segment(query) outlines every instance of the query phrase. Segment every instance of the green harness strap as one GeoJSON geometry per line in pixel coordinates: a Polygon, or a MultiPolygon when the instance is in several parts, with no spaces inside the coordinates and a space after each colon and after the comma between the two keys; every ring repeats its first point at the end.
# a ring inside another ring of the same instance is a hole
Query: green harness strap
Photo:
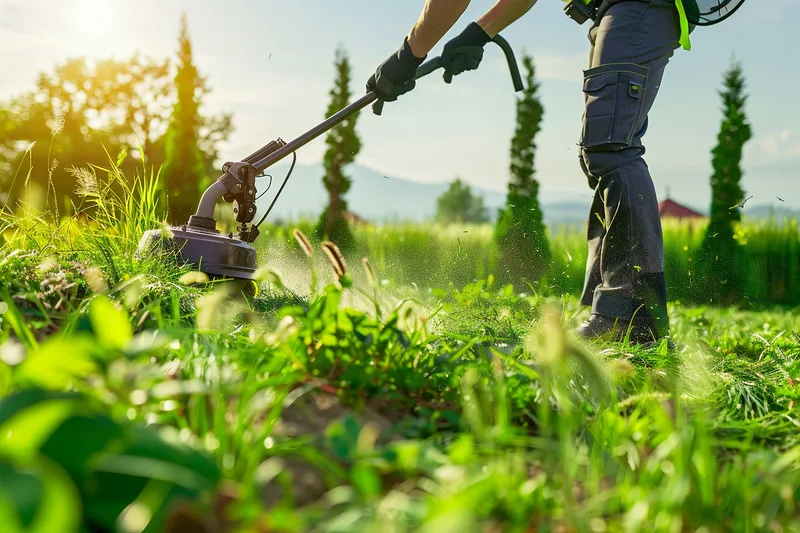
{"type": "Polygon", "coordinates": [[[675,0],[677,11],[678,9],[679,14],[681,33],[679,42],[686,51],[691,50],[691,44],[689,36],[689,28],[688,21],[685,10],[682,0],[675,0]]]}
{"type": "MultiPolygon", "coordinates": [[[[688,51],[691,50],[691,44],[689,34],[690,33],[688,21],[682,0],[675,0],[676,7],[678,11],[679,15],[681,33],[680,35],[679,42],[683,48],[688,51]]],[[[591,0],[583,0],[584,4],[589,4],[591,0]]],[[[568,2],[570,0],[561,0],[564,2],[568,2]]]]}

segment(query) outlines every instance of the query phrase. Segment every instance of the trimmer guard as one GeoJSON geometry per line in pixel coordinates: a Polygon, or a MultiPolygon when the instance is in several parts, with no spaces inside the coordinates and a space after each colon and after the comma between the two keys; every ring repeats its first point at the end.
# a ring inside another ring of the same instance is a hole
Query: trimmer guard
{"type": "Polygon", "coordinates": [[[161,230],[150,230],[145,233],[140,241],[136,254],[136,259],[140,259],[149,254],[161,252],[175,252],[182,258],[184,263],[190,264],[199,271],[212,275],[245,280],[253,280],[257,265],[257,252],[252,246],[238,239],[223,235],[219,231],[185,226],[170,227],[171,236],[161,230]]]}

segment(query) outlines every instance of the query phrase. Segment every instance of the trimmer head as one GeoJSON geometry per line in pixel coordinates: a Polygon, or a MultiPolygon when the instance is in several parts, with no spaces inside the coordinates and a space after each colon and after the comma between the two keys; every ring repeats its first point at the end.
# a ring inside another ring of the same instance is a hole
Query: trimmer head
{"type": "Polygon", "coordinates": [[[136,255],[138,259],[157,251],[175,252],[182,258],[184,263],[189,263],[196,269],[212,276],[246,280],[253,280],[257,265],[257,251],[247,243],[231,236],[227,236],[214,229],[209,229],[188,225],[168,228],[171,235],[162,230],[150,230],[145,233],[140,241],[136,255]]]}

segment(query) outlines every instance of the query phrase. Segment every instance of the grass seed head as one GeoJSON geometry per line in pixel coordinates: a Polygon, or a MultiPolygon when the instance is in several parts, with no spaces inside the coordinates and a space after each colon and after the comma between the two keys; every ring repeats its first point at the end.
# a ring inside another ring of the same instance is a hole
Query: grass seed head
{"type": "Polygon", "coordinates": [[[312,257],[313,250],[309,240],[303,232],[298,228],[293,229],[293,234],[295,238],[304,252],[308,257],[312,257]]]}
{"type": "Polygon", "coordinates": [[[91,267],[84,272],[84,277],[91,290],[96,293],[102,293],[108,290],[108,286],[100,270],[96,267],[91,267]]]}
{"type": "Polygon", "coordinates": [[[338,247],[335,243],[328,241],[323,241],[322,246],[323,250],[332,266],[337,279],[336,282],[340,289],[352,287],[352,282],[348,274],[344,259],[338,247]]]}
{"type": "Polygon", "coordinates": [[[187,285],[200,284],[204,284],[209,282],[209,278],[207,274],[199,271],[192,271],[184,274],[179,278],[180,283],[187,285]]]}
{"type": "Polygon", "coordinates": [[[83,197],[90,196],[99,196],[99,188],[96,175],[92,172],[85,168],[77,168],[73,167],[66,169],[68,173],[75,177],[76,181],[76,194],[83,197]]]}
{"type": "Polygon", "coordinates": [[[371,287],[377,287],[377,279],[375,275],[374,271],[367,257],[362,258],[362,262],[368,282],[371,287]]]}
{"type": "Polygon", "coordinates": [[[63,109],[61,113],[55,115],[49,125],[49,128],[52,135],[55,136],[61,133],[64,127],[66,115],[68,111],[68,106],[63,109]]]}
{"type": "Polygon", "coordinates": [[[328,241],[322,242],[322,247],[332,266],[337,277],[340,278],[346,274],[346,265],[343,257],[338,247],[335,243],[328,241]]]}

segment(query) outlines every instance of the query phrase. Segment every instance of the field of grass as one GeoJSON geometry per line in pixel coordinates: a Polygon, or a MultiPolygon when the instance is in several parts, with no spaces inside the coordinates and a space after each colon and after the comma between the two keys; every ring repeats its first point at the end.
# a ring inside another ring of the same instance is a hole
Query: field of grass
{"type": "MultiPolygon", "coordinates": [[[[353,229],[358,245],[353,257],[369,257],[376,269],[386,274],[393,284],[441,287],[461,287],[477,279],[483,279],[495,271],[495,250],[491,243],[493,227],[489,225],[464,225],[409,224],[357,227],[353,229]]],[[[774,221],[748,221],[739,225],[735,236],[743,246],[748,262],[747,285],[742,288],[744,306],[749,308],[776,305],[800,307],[800,228],[796,219],[788,219],[779,224],[774,221]]],[[[706,220],[667,220],[663,221],[668,298],[675,303],[704,304],[702,282],[696,281],[694,263],[704,235],[706,220]]],[[[549,243],[554,252],[550,270],[535,292],[554,296],[579,295],[582,290],[587,251],[585,228],[567,227],[549,228],[549,243]]],[[[292,233],[294,227],[310,234],[314,221],[301,221],[281,227],[266,227],[264,261],[294,253],[296,246],[292,233]]]]}
{"type": "MultiPolygon", "coordinates": [[[[672,301],[670,310],[677,348],[580,344],[569,331],[584,315],[573,294],[582,281],[582,237],[578,234],[556,238],[563,274],[548,277],[555,290],[514,290],[493,281],[487,228],[359,229],[360,253],[347,258],[345,270],[315,242],[308,256],[289,227],[265,232],[259,294],[243,300],[227,284],[213,284],[162,257],[132,258],[141,232],[157,226],[152,175],[110,194],[105,181],[95,179],[88,216],[56,221],[36,209],[0,215],[0,519],[4,532],[246,532],[645,532],[800,531],[800,319],[792,309],[717,309],[672,301]]],[[[668,260],[684,266],[680,249],[697,245],[697,233],[683,244],[668,234],[668,260]]],[[[758,246],[758,250],[784,250],[786,234],[758,246]]]]}

